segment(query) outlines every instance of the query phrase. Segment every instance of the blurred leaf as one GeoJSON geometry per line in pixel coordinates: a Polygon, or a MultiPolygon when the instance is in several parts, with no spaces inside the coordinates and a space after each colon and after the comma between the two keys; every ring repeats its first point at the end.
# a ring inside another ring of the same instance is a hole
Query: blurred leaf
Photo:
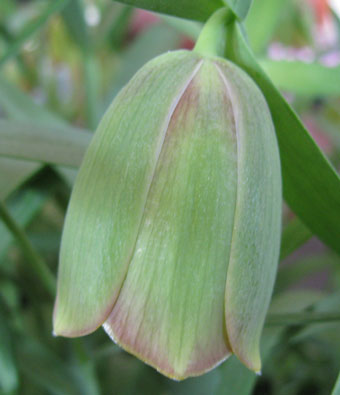
{"type": "Polygon", "coordinates": [[[250,8],[252,1],[253,0],[226,0],[224,1],[228,4],[235,14],[241,20],[245,18],[250,8]]]}
{"type": "Polygon", "coordinates": [[[279,144],[281,160],[283,181],[283,191],[285,199],[292,209],[300,218],[319,238],[336,251],[340,252],[339,236],[340,232],[340,180],[338,175],[304,127],[294,112],[273,85],[256,61],[245,40],[239,25],[234,23],[229,32],[231,41],[227,49],[229,58],[245,70],[255,81],[263,92],[271,111],[279,144]]]}
{"type": "Polygon", "coordinates": [[[86,111],[87,123],[88,127],[92,130],[96,129],[99,121],[99,113],[98,109],[99,97],[99,87],[101,71],[96,56],[92,53],[85,53],[83,58],[85,83],[86,95],[85,93],[86,101],[86,111]]]}
{"type": "Polygon", "coordinates": [[[340,95],[340,66],[334,67],[328,67],[318,63],[307,63],[300,61],[291,61],[285,60],[277,61],[266,59],[260,62],[260,64],[276,86],[280,89],[301,95],[314,96],[321,96],[340,95]]]}
{"type": "Polygon", "coordinates": [[[73,167],[79,167],[84,154],[92,136],[90,133],[70,127],[66,128],[50,127],[26,123],[11,121],[0,120],[0,136],[2,143],[0,147],[0,155],[20,159],[24,159],[68,166],[73,167]]]}
{"type": "Polygon", "coordinates": [[[4,203],[0,200],[0,217],[1,219],[15,238],[24,254],[26,262],[30,267],[37,277],[39,278],[40,282],[53,298],[55,295],[56,287],[55,280],[54,276],[50,269],[45,262],[40,256],[32,245],[25,232],[19,224],[15,220],[4,203]]]}
{"type": "Polygon", "coordinates": [[[7,49],[0,59],[0,66],[4,64],[8,60],[16,55],[17,55],[24,43],[34,35],[47,21],[52,15],[62,10],[70,0],[54,0],[47,5],[44,10],[39,17],[34,20],[27,25],[18,36],[15,40],[7,49]]]}
{"type": "Polygon", "coordinates": [[[197,40],[198,37],[201,31],[203,25],[201,23],[180,18],[171,16],[163,15],[162,18],[167,24],[183,34],[184,34],[189,37],[193,40],[197,40]]]}
{"type": "Polygon", "coordinates": [[[120,49],[124,44],[124,39],[128,31],[130,21],[134,11],[134,8],[120,3],[113,2],[107,4],[102,14],[102,20],[95,33],[95,46],[102,46],[108,43],[110,47],[120,49]]]}
{"type": "Polygon", "coordinates": [[[82,51],[83,61],[82,63],[84,72],[85,87],[86,115],[90,129],[95,129],[98,123],[98,95],[100,75],[100,69],[93,51],[91,39],[85,19],[85,14],[83,2],[82,0],[73,0],[62,10],[62,15],[72,38],[82,51]]]}
{"type": "Polygon", "coordinates": [[[283,292],[274,296],[269,309],[269,314],[292,313],[296,313],[304,310],[318,301],[321,300],[324,295],[322,292],[313,290],[299,289],[301,290],[291,290],[283,292]]]}
{"type": "Polygon", "coordinates": [[[163,24],[158,24],[151,27],[141,34],[129,47],[126,51],[122,53],[122,65],[115,78],[114,84],[110,90],[105,105],[107,107],[119,91],[146,62],[168,50],[176,49],[180,40],[180,35],[172,28],[163,24]]]}
{"type": "Polygon", "coordinates": [[[84,346],[84,339],[74,339],[72,343],[74,352],[76,359],[76,363],[71,366],[73,375],[77,378],[78,386],[81,387],[81,395],[99,395],[100,393],[99,385],[96,378],[94,362],[90,359],[84,346]]]}
{"type": "MultiPolygon", "coordinates": [[[[123,3],[131,5],[138,8],[141,8],[156,12],[172,15],[184,18],[202,21],[206,21],[213,12],[225,5],[223,0],[195,0],[194,5],[192,0],[174,0],[170,1],[154,0],[117,0],[123,3]]],[[[235,8],[243,10],[245,6],[242,6],[243,0],[229,0],[234,4],[235,8]]]]}
{"type": "MultiPolygon", "coordinates": [[[[215,392],[216,395],[223,395],[227,393],[233,394],[244,395],[250,395],[256,380],[256,374],[248,369],[234,356],[233,356],[221,366],[220,373],[220,379],[219,384],[215,392]]],[[[264,359],[268,356],[263,356],[263,349],[262,351],[262,355],[264,359]]]]}
{"type": "Polygon", "coordinates": [[[37,383],[44,390],[56,395],[82,395],[78,387],[77,389],[77,382],[71,373],[67,368],[66,362],[60,359],[42,343],[35,342],[28,337],[20,343],[20,347],[17,347],[17,359],[19,362],[19,367],[22,372],[33,381],[37,383]]]}
{"type": "Polygon", "coordinates": [[[73,0],[68,2],[61,12],[62,16],[70,33],[70,36],[82,50],[87,51],[91,46],[90,38],[85,18],[84,8],[82,0],[73,0]]]}
{"type": "Polygon", "coordinates": [[[0,157],[0,200],[4,200],[28,179],[34,175],[41,168],[41,164],[37,162],[30,162],[22,160],[11,159],[2,157],[0,157]]]}
{"type": "MultiPolygon", "coordinates": [[[[41,189],[39,190],[28,188],[19,194],[16,198],[9,201],[7,206],[10,213],[18,224],[24,228],[28,225],[39,211],[46,200],[48,196],[45,187],[45,191],[41,189]]],[[[0,257],[1,259],[9,246],[14,240],[14,238],[2,221],[0,221],[0,257]]]]}
{"type": "Polygon", "coordinates": [[[286,259],[285,258],[301,246],[313,236],[312,232],[298,219],[300,218],[295,217],[287,224],[283,230],[281,242],[280,260],[286,259]]]}
{"type": "MultiPolygon", "coordinates": [[[[43,107],[37,104],[26,94],[14,85],[2,78],[0,73],[0,105],[8,117],[17,121],[26,121],[31,122],[33,118],[35,122],[48,127],[52,125],[58,127],[69,127],[68,123],[43,107]]],[[[14,159],[5,158],[1,158],[0,161],[6,161],[6,166],[14,167],[12,171],[18,174],[17,178],[13,177],[7,187],[8,193],[16,189],[22,182],[30,177],[44,165],[40,164],[38,168],[37,165],[31,162],[24,161],[18,161],[14,159]]],[[[58,170],[64,179],[71,185],[73,180],[75,179],[75,170],[60,167],[58,170]]],[[[6,184],[7,177],[4,173],[0,172],[0,185],[6,184]]],[[[0,192],[1,196],[5,194],[0,192]]]]}
{"type": "Polygon", "coordinates": [[[340,372],[336,382],[333,390],[331,395],[340,395],[340,372]]]}
{"type": "Polygon", "coordinates": [[[16,120],[17,121],[29,121],[33,120],[42,124],[64,126],[68,123],[64,121],[56,115],[49,111],[45,108],[37,104],[26,94],[13,84],[9,83],[0,73],[0,104],[1,108],[8,117],[16,120]]]}
{"type": "Polygon", "coordinates": [[[253,2],[245,22],[247,33],[251,47],[256,54],[264,51],[272,36],[275,28],[279,21],[280,14],[284,6],[287,7],[290,1],[274,0],[255,0],[253,2]]]}
{"type": "Polygon", "coordinates": [[[330,255],[313,256],[304,258],[296,262],[282,265],[279,269],[277,278],[275,286],[275,292],[280,292],[286,289],[299,282],[308,276],[315,274],[328,267],[339,265],[340,263],[338,256],[334,256],[330,255]]]}
{"type": "Polygon", "coordinates": [[[19,380],[16,363],[15,359],[12,345],[12,341],[10,329],[7,324],[7,318],[3,311],[2,306],[0,306],[0,390],[1,394],[5,395],[13,393],[17,388],[19,384],[19,380]]]}
{"type": "MultiPolygon", "coordinates": [[[[327,322],[315,323],[312,325],[303,326],[295,335],[291,337],[290,342],[299,342],[309,337],[314,336],[320,333],[329,329],[335,329],[338,335],[340,328],[340,321],[339,320],[332,322],[327,322]]],[[[309,310],[315,314],[333,315],[339,314],[340,296],[340,292],[338,291],[319,299],[321,300],[315,302],[309,310]]]]}

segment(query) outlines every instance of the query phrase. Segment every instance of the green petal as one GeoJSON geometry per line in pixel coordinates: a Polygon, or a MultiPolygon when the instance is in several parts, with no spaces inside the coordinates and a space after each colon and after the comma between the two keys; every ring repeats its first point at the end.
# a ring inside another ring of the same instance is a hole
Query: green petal
{"type": "Polygon", "coordinates": [[[168,129],[148,196],[140,231],[129,269],[118,299],[104,327],[116,342],[168,376],[177,379],[198,375],[214,367],[230,354],[225,328],[224,311],[224,297],[236,198],[237,174],[236,138],[233,115],[230,109],[230,101],[216,66],[206,59],[184,93],[175,110],[168,129]]]}
{"type": "Polygon", "coordinates": [[[186,51],[180,51],[164,55],[155,59],[142,68],[114,101],[104,117],[86,154],[74,187],[66,219],[62,240],[58,280],[58,289],[54,315],[54,331],[56,335],[77,336],[90,333],[103,323],[112,309],[127,271],[133,253],[146,199],[172,112],[198,66],[199,60],[196,55],[186,51]]]}
{"type": "Polygon", "coordinates": [[[222,60],[217,62],[227,89],[230,93],[236,124],[238,160],[238,177],[237,197],[230,258],[227,279],[225,308],[227,331],[232,350],[245,365],[258,373],[261,369],[259,347],[260,337],[273,288],[278,262],[280,239],[282,201],[280,163],[277,142],[269,110],[262,94],[253,81],[242,71],[228,62],[222,60]]]}

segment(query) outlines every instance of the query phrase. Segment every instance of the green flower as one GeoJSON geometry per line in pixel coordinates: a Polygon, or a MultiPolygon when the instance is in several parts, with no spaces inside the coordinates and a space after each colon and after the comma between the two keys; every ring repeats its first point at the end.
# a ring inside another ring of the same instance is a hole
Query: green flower
{"type": "Polygon", "coordinates": [[[279,153],[269,110],[262,94],[250,77],[232,63],[217,57],[207,57],[188,51],[176,51],[156,58],[143,67],[119,94],[103,118],[86,154],[74,187],[66,219],[62,240],[57,297],[54,314],[54,330],[57,335],[73,337],[89,334],[102,325],[114,341],[167,376],[178,379],[199,375],[214,367],[233,353],[248,367],[257,372],[261,369],[259,341],[273,287],[279,251],[281,216],[281,182],[279,153]]]}

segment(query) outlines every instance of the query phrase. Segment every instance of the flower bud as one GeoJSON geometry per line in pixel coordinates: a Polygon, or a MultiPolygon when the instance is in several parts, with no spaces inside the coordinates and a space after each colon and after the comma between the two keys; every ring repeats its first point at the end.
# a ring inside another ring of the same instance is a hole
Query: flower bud
{"type": "Polygon", "coordinates": [[[270,112],[262,94],[250,77],[232,63],[218,57],[205,57],[189,51],[176,51],[161,56],[151,61],[138,72],[115,99],[102,120],[85,156],[76,181],[69,206],[62,238],[57,297],[54,314],[54,330],[57,335],[73,337],[91,333],[101,325],[116,343],[169,377],[180,379],[201,374],[217,365],[233,353],[248,367],[257,372],[261,369],[259,341],[273,287],[279,251],[281,207],[281,180],[279,154],[270,112]]]}

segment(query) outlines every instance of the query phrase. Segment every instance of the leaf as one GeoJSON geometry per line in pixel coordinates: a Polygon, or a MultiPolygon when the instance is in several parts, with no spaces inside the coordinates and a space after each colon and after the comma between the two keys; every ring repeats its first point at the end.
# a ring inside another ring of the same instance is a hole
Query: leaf
{"type": "Polygon", "coordinates": [[[283,230],[281,242],[280,260],[283,260],[301,246],[312,237],[313,234],[311,232],[299,219],[300,218],[295,217],[287,224],[283,230]]]}
{"type": "Polygon", "coordinates": [[[62,11],[62,15],[68,29],[72,38],[82,51],[83,63],[82,61],[85,89],[86,114],[89,128],[93,129],[97,126],[98,120],[98,109],[99,95],[100,69],[95,54],[93,53],[92,38],[89,33],[87,24],[85,20],[85,12],[83,2],[82,0],[71,0],[62,11]]]}
{"type": "Polygon", "coordinates": [[[180,36],[176,30],[163,24],[158,24],[151,27],[143,33],[139,35],[137,39],[130,46],[126,51],[122,53],[122,63],[121,68],[115,77],[115,81],[108,94],[105,109],[110,104],[112,100],[122,88],[122,87],[126,85],[131,78],[146,62],[168,50],[174,50],[178,45],[180,40],[180,36]]]}
{"type": "Polygon", "coordinates": [[[0,155],[7,157],[18,159],[23,159],[73,167],[79,167],[86,149],[92,136],[90,133],[70,127],[66,128],[50,127],[26,123],[11,121],[0,120],[0,136],[1,142],[0,151],[0,155]]]}
{"type": "Polygon", "coordinates": [[[1,394],[8,395],[12,393],[16,390],[19,385],[19,380],[17,368],[13,350],[13,346],[11,332],[9,327],[7,323],[9,318],[4,314],[2,306],[0,306],[0,390],[1,394]]]}
{"type": "Polygon", "coordinates": [[[0,200],[4,200],[18,188],[27,180],[39,171],[41,167],[41,162],[32,162],[21,160],[12,159],[3,157],[0,157],[0,200]]]}
{"type": "Polygon", "coordinates": [[[320,63],[307,63],[300,61],[292,61],[284,60],[278,61],[266,59],[259,62],[264,70],[279,89],[300,95],[311,96],[340,96],[340,66],[334,67],[328,67],[320,63]]]}
{"type": "Polygon", "coordinates": [[[20,370],[24,375],[37,384],[44,390],[56,395],[63,395],[67,394],[72,395],[78,395],[81,393],[74,376],[73,376],[68,368],[67,364],[54,353],[45,346],[42,342],[38,342],[26,336],[23,340],[20,341],[20,345],[17,349],[17,358],[20,370]]]}
{"type": "Polygon", "coordinates": [[[45,108],[37,104],[26,94],[17,87],[9,82],[0,74],[0,103],[1,109],[9,118],[13,118],[17,121],[35,121],[48,126],[52,124],[56,126],[64,126],[68,123],[62,120],[62,119],[45,108]]]}
{"type": "Polygon", "coordinates": [[[331,268],[340,264],[338,256],[334,256],[330,254],[319,256],[306,257],[295,262],[287,264],[282,265],[279,269],[277,278],[275,286],[275,292],[278,293],[292,286],[297,284],[304,279],[309,276],[314,274],[319,273],[326,268],[331,268]]]}
{"type": "Polygon", "coordinates": [[[278,23],[283,7],[286,7],[290,0],[283,1],[281,0],[257,0],[253,2],[248,15],[245,21],[245,25],[251,48],[256,54],[264,52],[273,34],[274,30],[278,23]]]}
{"type": "MultiPolygon", "coordinates": [[[[15,199],[8,202],[8,209],[10,213],[14,219],[21,227],[25,228],[33,219],[47,199],[47,195],[46,191],[41,190],[37,191],[37,190],[28,188],[21,192],[15,199]]],[[[9,231],[3,222],[1,220],[0,225],[0,258],[3,256],[10,244],[14,241],[14,237],[9,231]]]]}
{"type": "Polygon", "coordinates": [[[198,22],[187,20],[180,18],[172,16],[163,15],[162,20],[175,29],[185,35],[196,41],[200,33],[202,28],[202,24],[198,22]]]}
{"type": "Polygon", "coordinates": [[[83,0],[73,0],[68,2],[63,8],[61,14],[68,29],[71,37],[82,50],[85,51],[89,50],[91,47],[90,35],[89,34],[88,27],[85,20],[85,12],[83,4],[83,0]]]}
{"type": "Polygon", "coordinates": [[[331,395],[340,395],[340,372],[337,379],[337,380],[334,387],[331,395]]]}
{"type": "Polygon", "coordinates": [[[241,20],[242,20],[246,17],[252,3],[252,0],[225,0],[225,1],[230,7],[238,18],[241,20]]]}
{"type": "MultiPolygon", "coordinates": [[[[33,118],[36,123],[49,127],[52,125],[59,128],[68,127],[68,123],[45,108],[36,104],[31,98],[5,79],[0,76],[0,104],[1,108],[9,118],[24,122],[31,122],[33,118]]],[[[11,172],[13,176],[8,184],[6,184],[8,176],[0,171],[0,185],[6,185],[3,193],[0,193],[3,199],[5,195],[5,189],[10,193],[16,189],[26,180],[35,174],[44,165],[39,162],[39,166],[32,162],[18,160],[7,158],[1,158],[0,160],[3,165],[5,161],[7,170],[11,172]]],[[[65,166],[57,170],[67,182],[71,184],[75,177],[75,171],[72,169],[65,170],[65,166]],[[67,178],[63,177],[67,172],[67,178]]]]}
{"type": "Polygon", "coordinates": [[[338,252],[340,252],[339,236],[340,232],[340,180],[338,175],[288,104],[273,85],[256,61],[244,38],[239,25],[235,24],[230,27],[230,43],[227,50],[228,57],[242,68],[251,76],[261,89],[265,96],[271,111],[276,130],[280,151],[282,169],[284,197],[292,209],[309,228],[326,244],[338,252]]]}
{"type": "MultiPolygon", "coordinates": [[[[167,14],[184,18],[200,21],[206,21],[214,11],[224,6],[226,4],[221,0],[195,0],[194,6],[192,0],[174,0],[170,1],[154,0],[117,0],[123,3],[131,5],[138,8],[141,8],[156,12],[167,14]]],[[[240,4],[240,1],[234,0],[235,7],[242,9],[245,7],[240,4]]]]}
{"type": "Polygon", "coordinates": [[[18,54],[22,47],[24,43],[34,35],[47,21],[52,15],[62,10],[70,0],[56,0],[49,3],[41,14],[34,20],[28,24],[10,45],[0,59],[0,67],[8,60],[18,54]]]}

